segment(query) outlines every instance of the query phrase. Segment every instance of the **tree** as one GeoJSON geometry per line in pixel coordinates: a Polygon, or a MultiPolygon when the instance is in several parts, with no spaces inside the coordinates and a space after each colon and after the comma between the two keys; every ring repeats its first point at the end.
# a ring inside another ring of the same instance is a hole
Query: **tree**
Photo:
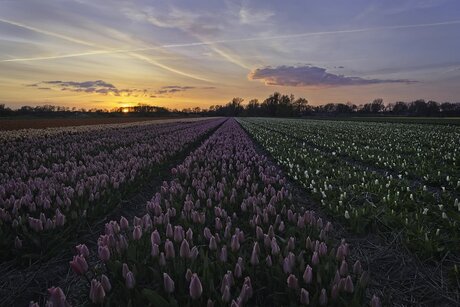
{"type": "Polygon", "coordinates": [[[383,99],[379,98],[375,99],[374,100],[371,104],[370,109],[371,114],[372,113],[378,113],[384,110],[385,106],[384,107],[383,99]]]}

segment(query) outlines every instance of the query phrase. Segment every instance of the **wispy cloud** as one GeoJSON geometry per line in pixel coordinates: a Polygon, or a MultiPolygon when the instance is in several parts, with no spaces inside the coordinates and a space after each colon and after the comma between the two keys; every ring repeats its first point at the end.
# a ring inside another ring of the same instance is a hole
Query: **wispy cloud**
{"type": "Polygon", "coordinates": [[[251,71],[248,77],[251,80],[262,80],[267,85],[291,86],[300,87],[327,87],[350,86],[375,84],[386,83],[413,83],[417,81],[401,79],[367,79],[359,77],[353,77],[328,73],[325,68],[324,68],[307,65],[305,66],[284,66],[259,68],[251,71]]]}
{"type": "Polygon", "coordinates": [[[136,52],[162,49],[164,47],[158,46],[145,48],[125,49],[117,49],[101,47],[97,44],[85,41],[57,33],[41,29],[21,23],[3,19],[0,19],[0,22],[9,24],[35,32],[58,38],[79,44],[99,48],[104,50],[97,50],[85,52],[62,55],[39,57],[35,57],[16,59],[12,59],[0,60],[0,62],[18,62],[25,61],[48,60],[61,59],[65,58],[95,55],[106,54],[127,53],[133,57],[173,73],[177,74],[197,80],[208,82],[212,81],[202,77],[201,77],[161,63],[151,57],[140,54],[136,52]]]}
{"type": "Polygon", "coordinates": [[[169,86],[164,86],[159,89],[160,90],[155,91],[156,94],[167,94],[167,93],[171,94],[179,92],[182,92],[194,89],[203,89],[207,90],[211,89],[215,89],[215,87],[205,87],[185,86],[171,85],[169,86]]]}
{"type": "Polygon", "coordinates": [[[43,81],[36,83],[32,84],[28,84],[25,86],[36,86],[40,90],[57,90],[61,91],[82,92],[90,94],[97,94],[118,96],[141,97],[147,96],[148,94],[146,89],[120,89],[110,83],[106,82],[102,80],[88,81],[69,81],[54,80],[50,81],[43,81]]]}
{"type": "Polygon", "coordinates": [[[249,37],[245,38],[229,39],[206,41],[206,40],[188,43],[183,43],[167,44],[156,46],[151,46],[135,48],[121,49],[113,49],[97,50],[79,53],[73,53],[51,56],[46,56],[21,58],[3,59],[0,62],[10,62],[33,61],[60,59],[74,57],[122,53],[128,53],[155,50],[161,49],[176,48],[191,47],[231,43],[264,41],[288,39],[315,36],[336,35],[389,30],[398,30],[416,28],[435,27],[452,25],[456,25],[460,24],[460,20],[452,20],[443,22],[406,25],[400,25],[353,29],[299,33],[267,36],[249,37]]]}

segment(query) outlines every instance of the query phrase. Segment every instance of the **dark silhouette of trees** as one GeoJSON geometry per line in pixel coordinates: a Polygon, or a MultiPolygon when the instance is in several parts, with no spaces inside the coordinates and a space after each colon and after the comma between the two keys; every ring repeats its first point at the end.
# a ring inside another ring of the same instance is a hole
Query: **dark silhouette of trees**
{"type": "Polygon", "coordinates": [[[86,115],[109,116],[233,116],[258,116],[281,117],[324,116],[384,116],[388,115],[403,116],[460,116],[460,103],[428,101],[421,99],[410,102],[398,101],[394,103],[385,104],[382,98],[375,99],[371,102],[358,106],[349,102],[345,103],[329,103],[317,106],[310,106],[307,99],[301,97],[297,98],[292,95],[284,95],[278,92],[274,92],[261,103],[256,99],[249,100],[248,104],[244,104],[244,98],[236,97],[224,105],[211,105],[208,110],[199,107],[187,108],[180,110],[167,108],[145,104],[139,104],[135,106],[114,108],[110,110],[102,109],[81,109],[50,105],[34,106],[23,106],[16,110],[6,107],[5,104],[0,104],[0,116],[73,116],[86,115]]]}

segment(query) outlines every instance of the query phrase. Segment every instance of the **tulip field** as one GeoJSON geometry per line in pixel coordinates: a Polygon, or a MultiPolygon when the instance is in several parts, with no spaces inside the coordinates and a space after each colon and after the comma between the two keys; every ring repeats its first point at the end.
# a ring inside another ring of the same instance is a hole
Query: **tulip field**
{"type": "MultiPolygon", "coordinates": [[[[0,134],[0,261],[20,267],[26,266],[68,246],[69,254],[65,264],[73,283],[49,280],[29,307],[94,306],[380,306],[392,305],[391,299],[384,297],[368,263],[366,254],[356,252],[353,242],[362,233],[399,232],[409,252],[438,264],[445,259],[458,259],[460,252],[460,126],[265,118],[211,118],[194,121],[159,123],[150,122],[13,131],[0,134]],[[142,208],[131,215],[116,214],[115,208],[125,199],[137,193],[141,187],[154,180],[159,183],[142,203],[142,208]],[[92,241],[85,241],[76,234],[90,231],[92,224],[105,217],[103,229],[95,233],[92,241]],[[157,170],[167,166],[167,176],[157,170]]],[[[458,284],[458,269],[448,268],[454,277],[448,282],[458,284]]],[[[410,300],[417,306],[417,297],[410,300]]]]}
{"type": "Polygon", "coordinates": [[[155,165],[159,165],[207,132],[216,127],[222,120],[156,125],[139,124],[125,126],[121,128],[117,125],[102,129],[96,126],[86,126],[74,128],[60,128],[52,130],[21,130],[2,133],[0,139],[2,149],[0,153],[0,249],[2,253],[0,259],[7,259],[13,257],[33,257],[58,247],[59,241],[66,240],[73,231],[86,220],[107,212],[131,188],[153,171],[155,165]]]}
{"type": "Polygon", "coordinates": [[[407,244],[420,253],[430,256],[438,254],[443,255],[447,252],[459,253],[460,249],[460,205],[458,200],[460,188],[460,127],[444,126],[318,121],[263,119],[245,119],[240,122],[286,170],[290,176],[308,190],[312,197],[328,211],[357,231],[367,231],[375,227],[378,221],[389,227],[404,231],[407,244]]]}

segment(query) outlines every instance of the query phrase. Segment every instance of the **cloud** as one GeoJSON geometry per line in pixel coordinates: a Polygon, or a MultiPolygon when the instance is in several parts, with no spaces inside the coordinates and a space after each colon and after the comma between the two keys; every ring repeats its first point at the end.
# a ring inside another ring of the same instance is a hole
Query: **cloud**
{"type": "Polygon", "coordinates": [[[298,87],[327,87],[350,86],[375,84],[386,83],[414,83],[414,81],[403,79],[366,79],[359,77],[353,77],[328,73],[325,68],[308,65],[302,66],[284,66],[259,68],[254,70],[249,73],[248,78],[251,80],[260,80],[264,81],[266,85],[295,86],[298,87]]]}
{"type": "Polygon", "coordinates": [[[268,20],[275,15],[275,13],[270,11],[262,10],[258,9],[258,10],[255,9],[253,10],[248,7],[244,6],[242,6],[239,11],[239,20],[241,24],[250,24],[248,25],[260,24],[264,23],[268,20]]]}
{"type": "Polygon", "coordinates": [[[186,91],[194,89],[203,89],[207,90],[211,89],[215,89],[215,87],[204,87],[184,86],[174,85],[170,85],[168,86],[164,86],[159,89],[160,90],[155,91],[156,94],[159,94],[174,93],[186,91]]]}
{"type": "Polygon", "coordinates": [[[43,81],[36,83],[32,84],[28,84],[25,86],[39,86],[38,89],[43,90],[55,90],[77,92],[91,93],[96,94],[109,95],[131,97],[143,97],[148,95],[148,91],[145,89],[120,89],[110,83],[106,82],[102,80],[88,81],[70,81],[52,80],[50,81],[43,81]]]}

